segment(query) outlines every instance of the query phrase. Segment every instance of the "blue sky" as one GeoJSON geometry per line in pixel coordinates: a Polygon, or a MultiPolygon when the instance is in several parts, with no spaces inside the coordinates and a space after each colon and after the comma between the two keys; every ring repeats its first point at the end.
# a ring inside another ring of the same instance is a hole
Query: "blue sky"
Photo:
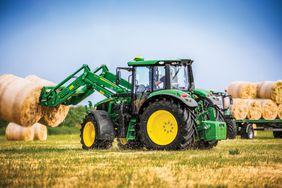
{"type": "MultiPolygon", "coordinates": [[[[35,74],[55,82],[59,82],[83,64],[89,64],[93,69],[103,63],[108,65],[113,72],[116,66],[125,66],[127,62],[137,56],[142,56],[146,59],[159,59],[190,58],[194,60],[196,87],[218,90],[224,90],[229,82],[236,80],[261,81],[282,79],[282,1],[238,0],[233,0],[164,1],[159,0],[155,1],[86,1],[42,0],[10,1],[0,0],[0,74],[9,73],[24,77],[29,74],[35,74]]],[[[89,99],[96,101],[102,98],[97,94],[89,99]]]]}

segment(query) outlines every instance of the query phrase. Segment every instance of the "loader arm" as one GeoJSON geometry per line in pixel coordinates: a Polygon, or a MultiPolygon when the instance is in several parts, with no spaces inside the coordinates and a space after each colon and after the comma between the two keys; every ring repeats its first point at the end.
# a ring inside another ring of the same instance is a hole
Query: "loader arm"
{"type": "Polygon", "coordinates": [[[96,91],[97,91],[106,97],[111,99],[111,95],[121,93],[127,93],[131,91],[131,84],[122,78],[117,86],[116,82],[117,78],[116,75],[110,72],[106,65],[102,65],[93,71],[91,71],[88,65],[84,65],[57,85],[55,86],[47,86],[42,88],[40,98],[40,105],[45,106],[56,106],[60,104],[69,105],[74,105],[79,103],[87,97],[96,91]]]}

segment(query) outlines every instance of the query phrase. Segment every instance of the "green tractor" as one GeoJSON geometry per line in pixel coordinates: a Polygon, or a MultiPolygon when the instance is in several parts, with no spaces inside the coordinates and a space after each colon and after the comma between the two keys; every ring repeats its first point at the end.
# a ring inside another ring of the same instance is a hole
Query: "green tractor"
{"type": "Polygon", "coordinates": [[[97,91],[107,98],[95,104],[95,110],[89,110],[88,114],[85,118],[81,128],[81,143],[83,149],[106,149],[111,147],[115,137],[117,139],[119,147],[125,149],[134,149],[143,148],[159,150],[178,150],[192,148],[202,148],[207,149],[216,146],[219,140],[224,140],[232,130],[232,126],[228,126],[228,122],[224,113],[220,106],[222,106],[222,98],[210,91],[195,88],[192,67],[192,60],[188,59],[172,60],[145,60],[141,57],[137,57],[132,61],[128,62],[128,67],[118,67],[115,74],[111,73],[105,65],[99,67],[92,71],[86,64],[69,76],[55,87],[43,87],[40,98],[40,104],[44,106],[72,105],[76,105],[94,92],[97,91]],[[127,71],[128,78],[124,80],[121,76],[121,71],[127,71]]]}

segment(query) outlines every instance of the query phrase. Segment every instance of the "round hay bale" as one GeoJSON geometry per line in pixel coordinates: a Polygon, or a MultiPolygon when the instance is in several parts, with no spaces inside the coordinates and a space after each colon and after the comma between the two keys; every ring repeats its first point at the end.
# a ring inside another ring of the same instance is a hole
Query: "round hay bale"
{"type": "Polygon", "coordinates": [[[277,107],[276,103],[269,99],[256,99],[261,102],[262,112],[262,118],[266,120],[272,120],[276,119],[276,118],[278,114],[278,105],[277,107]]]}
{"type": "Polygon", "coordinates": [[[69,110],[69,107],[64,105],[60,105],[56,107],[43,107],[43,112],[44,116],[41,118],[39,122],[43,124],[47,125],[51,127],[56,127],[61,123],[63,122],[67,115],[69,110]]]}
{"type": "Polygon", "coordinates": [[[41,89],[38,85],[33,84],[30,82],[22,78],[12,75],[14,76],[8,76],[5,78],[0,80],[0,118],[10,122],[14,122],[21,125],[26,127],[34,124],[39,121],[42,115],[41,113],[41,109],[38,104],[39,102],[39,97],[41,89]]]}
{"type": "Polygon", "coordinates": [[[278,107],[278,116],[282,121],[282,105],[281,103],[278,107]]]}
{"type": "Polygon", "coordinates": [[[10,82],[14,81],[14,80],[18,78],[14,75],[10,74],[4,74],[0,76],[0,96],[4,91],[5,87],[10,84],[10,82]]]}
{"type": "Polygon", "coordinates": [[[29,141],[34,139],[34,131],[33,127],[23,127],[15,123],[9,123],[6,128],[5,135],[7,140],[12,140],[21,141],[21,140],[25,141],[29,141]]]}
{"type": "Polygon", "coordinates": [[[262,115],[262,111],[261,102],[255,99],[247,99],[245,100],[248,106],[248,111],[247,118],[251,120],[258,120],[260,119],[262,115]]]}
{"type": "Polygon", "coordinates": [[[228,86],[227,90],[228,94],[229,94],[234,98],[251,99],[256,98],[256,92],[257,94],[256,88],[257,88],[256,84],[255,84],[248,82],[233,82],[228,86]]]}
{"type": "Polygon", "coordinates": [[[46,126],[39,123],[37,123],[32,126],[34,130],[34,140],[47,140],[47,130],[46,126]]]}
{"type": "Polygon", "coordinates": [[[25,77],[25,79],[37,84],[39,84],[41,86],[55,86],[56,84],[52,82],[45,79],[39,77],[35,75],[29,75],[25,77]]]}
{"type": "Polygon", "coordinates": [[[263,82],[256,82],[254,83],[256,86],[256,97],[259,97],[259,91],[262,85],[261,83],[263,82]]]}
{"type": "MultiPolygon", "coordinates": [[[[41,118],[39,122],[43,124],[48,126],[55,127],[59,125],[59,124],[63,122],[67,115],[69,110],[69,107],[64,105],[59,105],[56,107],[48,107],[42,106],[43,117],[41,118]]],[[[53,86],[56,84],[47,80],[34,75],[30,75],[25,78],[26,79],[35,83],[42,87],[45,86],[53,86]]]]}
{"type": "Polygon", "coordinates": [[[231,107],[231,112],[233,116],[236,120],[242,120],[246,119],[246,118],[248,114],[248,106],[244,100],[242,99],[240,99],[236,98],[238,99],[233,99],[233,103],[231,107]]]}
{"type": "Polygon", "coordinates": [[[258,88],[258,97],[261,98],[268,99],[272,99],[275,103],[280,104],[282,104],[282,80],[278,80],[280,81],[267,81],[261,82],[259,87],[258,88]]]}

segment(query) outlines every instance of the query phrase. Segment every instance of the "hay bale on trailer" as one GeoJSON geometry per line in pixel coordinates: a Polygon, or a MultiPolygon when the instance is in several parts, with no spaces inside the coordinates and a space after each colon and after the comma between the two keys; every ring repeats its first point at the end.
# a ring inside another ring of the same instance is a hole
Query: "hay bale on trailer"
{"type": "Polygon", "coordinates": [[[29,141],[34,139],[34,129],[31,125],[31,127],[23,127],[15,123],[9,123],[7,127],[6,128],[5,135],[7,140],[24,141],[29,141]]]}
{"type": "Polygon", "coordinates": [[[258,97],[261,98],[268,99],[272,99],[275,103],[280,104],[282,104],[282,80],[278,80],[280,81],[265,81],[260,83],[258,87],[258,97]]]}
{"type": "Polygon", "coordinates": [[[256,98],[256,88],[257,88],[256,84],[249,82],[233,82],[228,86],[227,90],[228,94],[229,94],[234,98],[251,99],[256,98]]]}
{"type": "MultiPolygon", "coordinates": [[[[69,107],[64,105],[60,105],[56,107],[46,107],[42,106],[43,117],[41,118],[39,122],[48,126],[55,127],[59,125],[59,124],[63,122],[67,115],[69,110],[69,107]]],[[[54,83],[49,81],[41,78],[37,76],[33,75],[30,75],[25,78],[26,79],[33,82],[37,84],[42,88],[44,86],[53,86],[56,84],[54,83]]]]}
{"type": "Polygon", "coordinates": [[[32,126],[34,130],[34,140],[47,140],[47,127],[45,125],[38,123],[37,123],[32,126]]]}
{"type": "Polygon", "coordinates": [[[246,99],[245,101],[248,106],[248,111],[247,118],[251,120],[259,120],[261,118],[262,114],[262,109],[260,101],[258,101],[255,99],[246,99]]]}
{"type": "Polygon", "coordinates": [[[41,88],[37,85],[29,81],[19,77],[12,75],[2,75],[0,79],[0,118],[10,122],[14,122],[21,125],[26,127],[34,124],[39,121],[42,115],[41,113],[41,109],[39,105],[39,99],[41,88]]]}
{"type": "Polygon", "coordinates": [[[278,114],[278,105],[277,107],[276,103],[269,99],[256,99],[261,102],[262,110],[262,118],[266,120],[272,120],[276,119],[276,118],[278,114]]]}
{"type": "Polygon", "coordinates": [[[234,100],[233,98],[233,105],[231,107],[231,112],[233,116],[236,120],[242,120],[246,119],[246,118],[248,114],[248,106],[244,100],[242,99],[235,98],[234,100]]]}

